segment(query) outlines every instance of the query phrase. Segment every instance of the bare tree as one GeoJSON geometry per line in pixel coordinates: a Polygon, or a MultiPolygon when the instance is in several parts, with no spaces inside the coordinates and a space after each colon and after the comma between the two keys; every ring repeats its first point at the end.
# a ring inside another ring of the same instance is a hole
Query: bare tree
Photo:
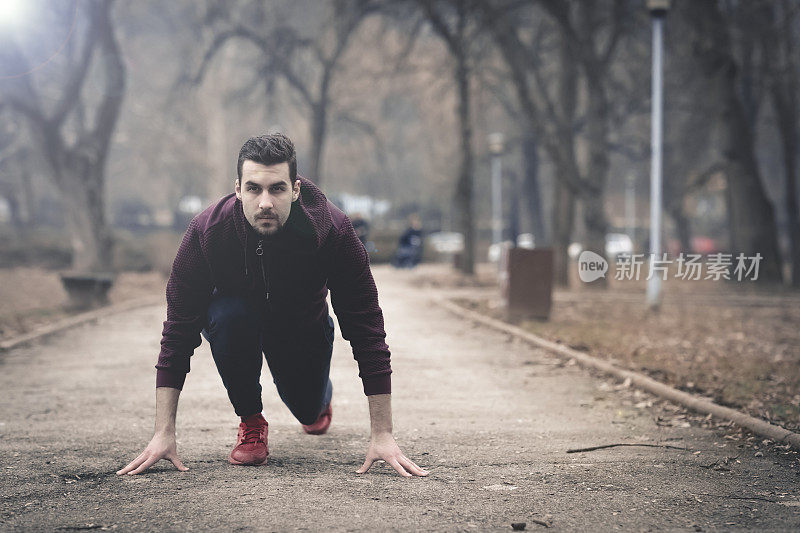
{"type": "MultiPolygon", "coordinates": [[[[510,209],[513,213],[512,224],[516,224],[521,213],[519,203],[527,211],[531,229],[537,247],[551,246],[551,238],[546,229],[543,210],[542,183],[540,168],[540,158],[538,133],[525,118],[519,120],[522,113],[514,92],[513,83],[509,83],[510,75],[507,68],[503,68],[502,58],[495,53],[485,54],[480,63],[476,64],[475,75],[482,88],[488,89],[493,98],[501,107],[510,126],[518,131],[516,136],[511,136],[505,141],[507,151],[520,153],[521,178],[517,178],[513,172],[509,174],[509,181],[522,192],[522,199],[512,194],[510,209]]],[[[512,231],[510,236],[512,241],[519,232],[512,231]]]]}
{"type": "Polygon", "coordinates": [[[798,192],[797,183],[798,161],[797,153],[800,136],[798,129],[798,114],[800,110],[798,106],[798,92],[800,88],[798,73],[800,66],[797,59],[798,51],[796,40],[799,8],[796,4],[783,0],[779,2],[761,2],[765,23],[761,28],[762,43],[768,78],[768,89],[781,142],[785,190],[785,205],[790,247],[791,273],[791,282],[794,287],[800,287],[800,211],[798,207],[798,192]]]}
{"type": "Polygon", "coordinates": [[[553,28],[529,13],[521,13],[518,3],[500,3],[482,2],[481,7],[484,23],[492,34],[506,64],[528,129],[535,133],[556,170],[556,177],[552,226],[553,242],[556,253],[556,282],[561,285],[567,285],[569,263],[567,252],[573,233],[576,198],[584,187],[577,157],[577,133],[576,122],[579,73],[564,36],[553,32],[553,28]],[[543,49],[556,59],[550,69],[541,58],[543,49]],[[523,37],[523,33],[531,36],[527,42],[523,37]],[[547,82],[554,78],[554,83],[547,82]]]}
{"type": "Polygon", "coordinates": [[[719,108],[717,123],[721,136],[721,147],[723,155],[724,172],[727,182],[727,201],[732,253],[754,256],[758,253],[762,256],[759,281],[770,282],[780,282],[782,278],[774,210],[764,188],[755,151],[755,132],[752,106],[748,107],[739,90],[740,69],[733,54],[729,23],[725,18],[716,0],[683,3],[680,12],[692,29],[691,35],[694,51],[694,58],[711,83],[719,108]]]}
{"type": "Polygon", "coordinates": [[[697,62],[692,60],[692,42],[684,37],[691,30],[681,16],[668,18],[666,66],[664,116],[665,121],[664,144],[664,209],[674,222],[681,251],[692,252],[693,221],[687,208],[688,200],[702,191],[713,177],[722,171],[721,156],[713,141],[718,103],[709,83],[697,62]]]}
{"type": "Polygon", "coordinates": [[[613,0],[609,2],[579,2],[571,4],[557,0],[542,0],[542,5],[556,22],[561,31],[570,60],[579,65],[585,79],[586,107],[586,138],[588,146],[588,158],[581,189],[584,221],[587,233],[587,248],[600,255],[605,255],[605,236],[608,230],[608,220],[605,211],[605,192],[610,166],[610,106],[609,83],[611,66],[619,43],[626,31],[629,18],[627,0],[613,0]]]}
{"type": "Polygon", "coordinates": [[[20,198],[25,192],[26,183],[21,183],[18,176],[11,176],[22,174],[19,163],[22,158],[22,148],[17,146],[19,136],[17,125],[4,114],[0,114],[0,195],[6,199],[10,208],[10,216],[12,224],[20,229],[25,221],[25,207],[20,205],[20,198]]]}
{"type": "Polygon", "coordinates": [[[475,230],[473,196],[473,169],[474,159],[472,143],[472,119],[469,58],[469,44],[471,39],[467,34],[468,25],[470,20],[470,2],[463,0],[417,0],[434,31],[444,42],[455,63],[454,68],[454,77],[457,86],[458,98],[457,110],[460,140],[460,162],[455,196],[458,212],[459,228],[465,236],[464,252],[459,267],[463,272],[470,275],[474,273],[475,254],[475,230]]]}
{"type": "Polygon", "coordinates": [[[309,125],[311,138],[309,177],[319,184],[323,178],[323,160],[325,143],[331,115],[331,89],[341,58],[358,26],[374,7],[368,0],[335,0],[331,6],[331,13],[326,22],[326,27],[331,28],[330,32],[323,31],[315,38],[305,37],[288,23],[280,23],[271,27],[264,23],[268,18],[265,6],[258,2],[245,3],[240,13],[225,5],[211,11],[206,20],[215,27],[215,37],[205,53],[193,82],[197,84],[202,82],[211,61],[229,41],[236,39],[253,44],[259,52],[258,75],[265,85],[266,93],[272,93],[277,78],[284,80],[300,98],[310,116],[309,125]]]}
{"type": "MultiPolygon", "coordinates": [[[[38,149],[49,166],[53,179],[66,203],[68,222],[72,233],[73,269],[80,271],[106,272],[111,268],[112,237],[105,215],[104,172],[110,144],[125,92],[125,70],[111,19],[112,0],[92,0],[83,4],[86,17],[81,46],[73,45],[77,52],[68,65],[67,79],[59,85],[57,97],[44,99],[29,75],[3,79],[0,85],[6,104],[26,117],[38,149]],[[105,84],[98,98],[87,97],[85,87],[93,63],[99,63],[105,78],[105,84]],[[90,110],[94,111],[92,120],[87,116],[90,110]],[[47,100],[55,100],[51,106],[47,100]]],[[[5,60],[16,66],[19,73],[29,71],[26,57],[14,42],[6,42],[0,49],[5,60]]]]}

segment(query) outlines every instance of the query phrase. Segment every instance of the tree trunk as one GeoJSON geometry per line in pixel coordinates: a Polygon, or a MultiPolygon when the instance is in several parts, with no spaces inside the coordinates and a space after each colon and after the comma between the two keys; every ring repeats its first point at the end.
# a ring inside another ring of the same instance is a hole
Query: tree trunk
{"type": "Polygon", "coordinates": [[[604,208],[603,197],[600,195],[587,195],[582,198],[584,223],[586,227],[587,235],[587,243],[585,248],[605,257],[605,236],[607,232],[607,223],[604,208]]]}
{"type": "Polygon", "coordinates": [[[798,137],[796,117],[796,107],[792,107],[791,110],[787,109],[784,115],[778,115],[778,123],[781,134],[785,174],[786,213],[788,221],[788,229],[790,246],[791,268],[791,285],[796,288],[800,287],[800,213],[798,209],[797,190],[797,155],[798,137]]]}
{"type": "Polygon", "coordinates": [[[766,195],[761,180],[755,157],[752,135],[747,128],[743,109],[738,105],[735,94],[730,94],[727,102],[730,113],[725,121],[727,130],[725,146],[725,154],[727,159],[726,174],[729,191],[729,202],[731,229],[731,251],[735,256],[740,253],[750,257],[760,253],[762,257],[759,280],[780,283],[782,278],[774,212],[773,207],[766,195]]]}
{"type": "Polygon", "coordinates": [[[761,256],[758,281],[780,283],[782,278],[774,210],[766,194],[761,180],[755,153],[754,133],[737,90],[737,67],[731,51],[728,29],[716,2],[687,2],[687,18],[694,27],[695,55],[702,68],[713,79],[716,96],[721,108],[719,120],[722,136],[722,146],[728,189],[727,194],[731,244],[730,250],[734,258],[740,253],[748,257],[761,256]]]}
{"type": "Polygon", "coordinates": [[[106,221],[105,208],[104,167],[97,162],[94,154],[77,154],[61,145],[57,145],[55,139],[62,139],[56,131],[43,131],[42,138],[53,148],[47,154],[47,159],[53,171],[53,178],[61,196],[65,209],[65,221],[69,229],[72,248],[72,267],[73,272],[92,273],[107,273],[111,271],[113,241],[111,231],[106,221]]]}
{"type": "Polygon", "coordinates": [[[539,165],[538,150],[535,133],[529,130],[526,134],[523,140],[524,188],[531,220],[534,237],[534,241],[537,247],[547,246],[550,242],[546,234],[543,220],[541,194],[539,182],[539,165]]]}
{"type": "Polygon", "coordinates": [[[473,162],[471,112],[469,74],[465,52],[462,48],[456,56],[456,78],[458,89],[458,112],[460,135],[460,145],[461,159],[455,196],[458,209],[459,230],[464,234],[464,253],[459,267],[462,272],[469,275],[474,274],[475,254],[475,234],[473,204],[472,200],[473,190],[472,170],[473,162]]]}
{"type": "Polygon", "coordinates": [[[68,222],[71,232],[73,254],[72,263],[72,270],[79,272],[103,273],[112,271],[113,238],[104,213],[104,199],[103,180],[91,179],[95,186],[91,186],[83,176],[75,173],[77,169],[69,169],[65,174],[64,184],[76,184],[76,186],[61,188],[62,197],[66,200],[68,222]]]}
{"type": "Polygon", "coordinates": [[[31,190],[31,182],[32,178],[31,174],[28,170],[24,169],[18,173],[19,178],[18,197],[17,195],[18,208],[17,219],[19,224],[25,228],[36,222],[32,219],[32,215],[35,211],[33,193],[31,190]]]}
{"type": "MultiPolygon", "coordinates": [[[[726,109],[723,120],[723,127],[725,131],[724,153],[727,160],[726,167],[730,216],[731,250],[735,257],[740,253],[752,258],[759,252],[763,258],[760,267],[759,281],[780,283],[782,278],[774,212],[773,207],[765,193],[755,157],[752,132],[748,126],[744,112],[733,87],[726,87],[725,104],[726,109]]],[[[731,81],[732,73],[725,77],[731,81]]]]}
{"type": "Polygon", "coordinates": [[[568,252],[574,225],[575,197],[563,179],[555,182],[555,208],[552,213],[553,221],[553,237],[555,268],[555,282],[558,286],[569,287],[569,270],[570,260],[568,252]]]}
{"type": "MultiPolygon", "coordinates": [[[[229,176],[230,164],[228,147],[227,122],[227,116],[224,106],[220,104],[222,96],[221,78],[211,76],[209,91],[215,98],[204,98],[206,117],[206,137],[205,156],[209,171],[204,190],[192,191],[196,194],[204,194],[209,201],[215,201],[231,192],[234,184],[223,178],[229,176]]],[[[228,63],[223,62],[220,68],[227,69],[228,63]]]]}
{"type": "Polygon", "coordinates": [[[322,161],[327,124],[327,105],[325,101],[321,100],[312,106],[311,139],[311,148],[309,156],[309,178],[319,186],[322,182],[322,161]]]}
{"type": "Polygon", "coordinates": [[[570,265],[569,248],[573,238],[575,216],[577,184],[581,182],[581,175],[575,151],[577,136],[573,126],[577,107],[578,71],[569,43],[563,35],[559,39],[560,70],[557,79],[560,108],[559,113],[560,120],[556,128],[558,141],[554,146],[551,142],[548,150],[556,168],[557,180],[555,191],[555,202],[556,208],[553,213],[553,231],[555,266],[555,281],[558,286],[568,287],[570,282],[569,269],[570,265]]]}
{"type": "Polygon", "coordinates": [[[451,2],[456,14],[455,28],[451,28],[445,17],[436,9],[434,0],[419,0],[419,4],[423,9],[435,32],[442,38],[455,62],[454,76],[457,88],[457,111],[460,141],[460,162],[456,187],[453,199],[456,210],[458,229],[464,234],[464,249],[458,265],[459,270],[468,275],[473,275],[475,270],[475,237],[472,176],[473,168],[470,75],[468,63],[468,42],[465,37],[469,14],[467,4],[463,2],[451,2]]]}
{"type": "Polygon", "coordinates": [[[520,231],[520,194],[517,193],[520,189],[519,179],[516,172],[512,171],[505,171],[504,174],[510,190],[507,195],[509,208],[508,213],[508,220],[507,229],[504,233],[503,240],[509,240],[515,248],[517,244],[520,231]]]}
{"type": "Polygon", "coordinates": [[[798,211],[797,188],[797,151],[798,143],[797,100],[796,93],[798,85],[792,71],[787,68],[782,74],[774,73],[776,77],[784,78],[775,80],[772,90],[772,100],[775,113],[778,131],[781,139],[784,173],[785,205],[790,246],[791,276],[791,283],[793,287],[800,287],[800,215],[798,211]]]}
{"type": "Polygon", "coordinates": [[[771,31],[765,33],[764,43],[765,49],[764,57],[771,76],[771,97],[778,130],[781,139],[784,173],[785,205],[790,247],[791,283],[794,288],[800,287],[800,214],[798,210],[797,188],[798,110],[797,92],[800,88],[798,80],[795,44],[793,30],[796,16],[788,2],[781,2],[780,7],[768,4],[761,6],[767,10],[765,14],[771,31]]]}
{"type": "Polygon", "coordinates": [[[691,224],[682,206],[683,205],[667,205],[666,210],[669,214],[675,223],[680,245],[680,252],[688,253],[692,251],[691,239],[691,224]]]}
{"type": "MultiPolygon", "coordinates": [[[[587,243],[586,248],[605,258],[605,237],[608,231],[608,223],[605,211],[604,201],[605,197],[605,187],[610,166],[607,146],[608,128],[608,104],[601,78],[590,68],[586,68],[588,108],[587,113],[588,156],[587,181],[587,190],[582,191],[583,216],[587,234],[587,243]]],[[[603,277],[590,285],[594,287],[607,287],[607,278],[603,277]]]]}

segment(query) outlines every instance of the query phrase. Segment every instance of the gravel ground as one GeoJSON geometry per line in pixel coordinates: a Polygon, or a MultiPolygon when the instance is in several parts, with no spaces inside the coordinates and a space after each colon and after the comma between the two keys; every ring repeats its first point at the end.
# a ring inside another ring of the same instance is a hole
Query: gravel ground
{"type": "Polygon", "coordinates": [[[3,530],[155,530],[510,531],[512,523],[526,522],[526,530],[762,530],[787,531],[800,529],[800,496],[797,460],[768,449],[755,451],[724,433],[683,423],[664,423],[665,416],[681,417],[674,407],[583,371],[506,336],[457,319],[430,302],[438,292],[417,287],[412,273],[375,268],[393,354],[395,435],[405,454],[432,472],[428,479],[404,479],[378,464],[367,475],[356,475],[369,439],[367,407],[348,344],[337,335],[332,372],[335,417],[329,434],[319,437],[305,435],[278,398],[268,376],[263,376],[265,414],[270,423],[270,464],[264,467],[233,467],[226,460],[235,438],[237,421],[229,405],[205,343],[197,352],[181,401],[178,422],[179,452],[190,471],[181,474],[164,461],[146,475],[118,478],[113,472],[138,454],[152,434],[154,368],[165,309],[155,306],[117,315],[1,356],[0,388],[5,392],[0,412],[0,451],[2,463],[0,526],[3,530]],[[569,449],[616,443],[657,445],[616,447],[569,454],[569,449]]]}

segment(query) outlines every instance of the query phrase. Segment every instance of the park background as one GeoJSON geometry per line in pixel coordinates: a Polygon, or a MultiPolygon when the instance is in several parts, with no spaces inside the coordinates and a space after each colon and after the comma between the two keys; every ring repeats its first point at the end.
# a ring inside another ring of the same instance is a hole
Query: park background
{"type": "Polygon", "coordinates": [[[460,303],[678,387],[796,431],[800,420],[800,386],[797,288],[800,284],[800,221],[797,186],[800,5],[792,0],[676,1],[653,10],[644,1],[364,0],[108,2],[99,0],[6,2],[0,8],[0,334],[6,340],[78,312],[62,285],[61,275],[111,277],[111,303],[162,294],[179,239],[192,216],[232,190],[238,148],[251,135],[281,130],[297,143],[300,174],[316,182],[339,207],[369,220],[373,264],[389,263],[410,214],[419,213],[426,237],[425,261],[413,273],[417,286],[476,288],[460,303]],[[650,243],[651,75],[653,19],[664,21],[663,250],[675,258],[681,253],[762,255],[758,281],[667,279],[660,308],[645,305],[645,280],[580,282],[571,247],[595,252],[614,262],[620,244],[631,253],[648,253],[650,243]],[[499,241],[554,251],[553,306],[548,321],[507,316],[489,248],[499,241]],[[492,212],[492,169],[501,175],[502,209],[492,212]]]}

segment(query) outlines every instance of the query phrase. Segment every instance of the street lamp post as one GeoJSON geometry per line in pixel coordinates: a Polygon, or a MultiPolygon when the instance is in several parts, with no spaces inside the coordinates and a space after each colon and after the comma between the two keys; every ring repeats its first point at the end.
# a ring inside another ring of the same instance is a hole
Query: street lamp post
{"type": "Polygon", "coordinates": [[[502,215],[502,166],[501,157],[504,151],[504,134],[497,132],[488,135],[488,139],[489,151],[491,155],[491,177],[492,183],[491,187],[492,199],[492,244],[499,245],[502,241],[503,220],[502,215]]]}
{"type": "Polygon", "coordinates": [[[636,240],[635,230],[636,208],[636,199],[635,174],[631,173],[627,175],[625,193],[625,221],[626,231],[632,242],[635,244],[636,240]]]}
{"type": "MultiPolygon", "coordinates": [[[[650,236],[650,273],[654,272],[654,263],[661,252],[662,187],[663,88],[663,28],[665,16],[670,6],[670,0],[647,0],[647,6],[651,13],[653,25],[652,56],[652,106],[651,129],[651,181],[650,236]]],[[[646,298],[648,308],[657,309],[661,302],[661,277],[652,273],[647,285],[646,298]]]]}

